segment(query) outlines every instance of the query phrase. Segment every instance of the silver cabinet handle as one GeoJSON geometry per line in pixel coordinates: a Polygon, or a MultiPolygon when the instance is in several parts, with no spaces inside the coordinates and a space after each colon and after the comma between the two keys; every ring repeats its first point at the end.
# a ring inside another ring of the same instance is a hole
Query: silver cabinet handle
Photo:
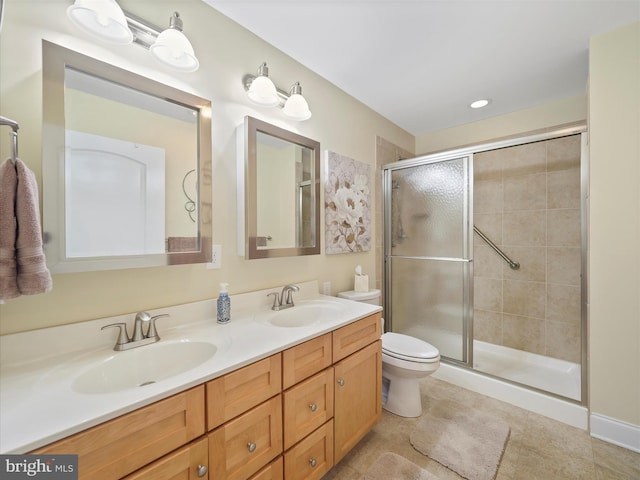
{"type": "Polygon", "coordinates": [[[256,444],[252,442],[249,442],[247,445],[248,451],[252,453],[253,452],[256,450],[256,444]]]}
{"type": "Polygon", "coordinates": [[[314,402],[313,404],[310,404],[309,407],[312,412],[316,412],[318,407],[317,406],[314,402]]]}
{"type": "Polygon", "coordinates": [[[200,478],[204,477],[207,474],[208,470],[207,466],[203,465],[198,465],[197,470],[197,476],[200,478]]]}
{"type": "Polygon", "coordinates": [[[312,458],[309,459],[309,465],[310,463],[311,467],[315,467],[317,464],[317,463],[316,459],[312,458]]]}
{"type": "Polygon", "coordinates": [[[338,379],[337,382],[340,386],[344,386],[345,385],[345,381],[342,379],[338,379]]]}

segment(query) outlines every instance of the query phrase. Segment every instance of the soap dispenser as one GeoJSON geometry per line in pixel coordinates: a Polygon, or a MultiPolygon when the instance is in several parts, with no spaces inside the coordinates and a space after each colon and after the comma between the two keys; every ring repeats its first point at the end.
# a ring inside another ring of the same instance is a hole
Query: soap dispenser
{"type": "Polygon", "coordinates": [[[225,324],[229,322],[231,317],[231,309],[230,300],[227,289],[228,287],[228,283],[220,283],[220,292],[217,301],[217,323],[221,324],[225,324]]]}

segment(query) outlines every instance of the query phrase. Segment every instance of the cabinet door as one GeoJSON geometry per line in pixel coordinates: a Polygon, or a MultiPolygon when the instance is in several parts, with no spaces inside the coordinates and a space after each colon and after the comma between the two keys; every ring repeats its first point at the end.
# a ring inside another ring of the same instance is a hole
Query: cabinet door
{"type": "Polygon", "coordinates": [[[334,363],[342,359],[377,340],[381,338],[381,314],[378,313],[364,318],[338,329],[333,332],[333,361],[334,363]]]}
{"type": "Polygon", "coordinates": [[[335,371],[335,401],[334,410],[335,432],[335,463],[339,462],[375,424],[381,416],[381,341],[379,340],[334,365],[335,371]]]}
{"type": "Polygon", "coordinates": [[[30,453],[78,454],[79,480],[116,480],[150,463],[175,449],[184,445],[204,433],[204,386],[199,386],[184,392],[173,396],[107,422],[30,453]]]}
{"type": "Polygon", "coordinates": [[[277,459],[254,475],[250,480],[283,480],[284,476],[283,458],[280,455],[277,459]]]}
{"type": "Polygon", "coordinates": [[[248,478],[277,456],[282,453],[283,444],[282,433],[282,403],[281,394],[254,408],[248,412],[228,422],[209,434],[209,456],[211,467],[211,478],[218,480],[226,479],[243,480],[248,478]]]}
{"type": "Polygon", "coordinates": [[[203,438],[168,455],[146,467],[126,477],[124,480],[208,480],[208,443],[207,438],[203,438]]]}
{"type": "Polygon", "coordinates": [[[289,448],[317,428],[333,417],[334,376],[333,368],[328,368],[283,393],[284,411],[284,446],[285,450],[289,448]]]}
{"type": "Polygon", "coordinates": [[[206,383],[207,403],[207,425],[209,431],[281,392],[282,386],[282,369],[281,354],[276,354],[206,383]]]}
{"type": "Polygon", "coordinates": [[[315,480],[321,478],[334,464],[333,446],[334,444],[334,429],[333,420],[330,420],[284,454],[285,480],[315,480]]]}

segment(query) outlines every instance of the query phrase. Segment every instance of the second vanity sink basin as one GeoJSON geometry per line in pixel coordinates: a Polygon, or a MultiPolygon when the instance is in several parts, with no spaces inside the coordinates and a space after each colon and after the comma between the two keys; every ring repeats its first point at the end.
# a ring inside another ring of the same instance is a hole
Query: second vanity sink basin
{"type": "Polygon", "coordinates": [[[270,313],[267,316],[267,322],[275,326],[282,327],[302,327],[312,325],[323,321],[332,319],[340,310],[338,305],[327,302],[314,302],[302,303],[288,309],[270,313]]]}
{"type": "Polygon", "coordinates": [[[132,388],[142,387],[180,374],[198,366],[208,360],[216,354],[217,346],[204,342],[174,342],[172,343],[160,343],[136,348],[121,352],[117,352],[86,370],[76,378],[72,385],[73,390],[80,393],[98,394],[115,392],[132,388]]]}

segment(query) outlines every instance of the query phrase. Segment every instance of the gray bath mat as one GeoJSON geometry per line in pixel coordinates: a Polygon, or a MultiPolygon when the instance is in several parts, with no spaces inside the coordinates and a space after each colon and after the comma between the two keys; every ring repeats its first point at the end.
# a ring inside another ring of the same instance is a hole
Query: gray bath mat
{"type": "Polygon", "coordinates": [[[403,457],[393,453],[387,452],[380,457],[365,473],[359,480],[438,480],[438,478],[403,457]]]}
{"type": "Polygon", "coordinates": [[[509,425],[501,419],[451,401],[440,400],[432,405],[426,414],[421,418],[411,434],[410,440],[415,449],[469,480],[494,480],[510,431],[509,425]]]}

